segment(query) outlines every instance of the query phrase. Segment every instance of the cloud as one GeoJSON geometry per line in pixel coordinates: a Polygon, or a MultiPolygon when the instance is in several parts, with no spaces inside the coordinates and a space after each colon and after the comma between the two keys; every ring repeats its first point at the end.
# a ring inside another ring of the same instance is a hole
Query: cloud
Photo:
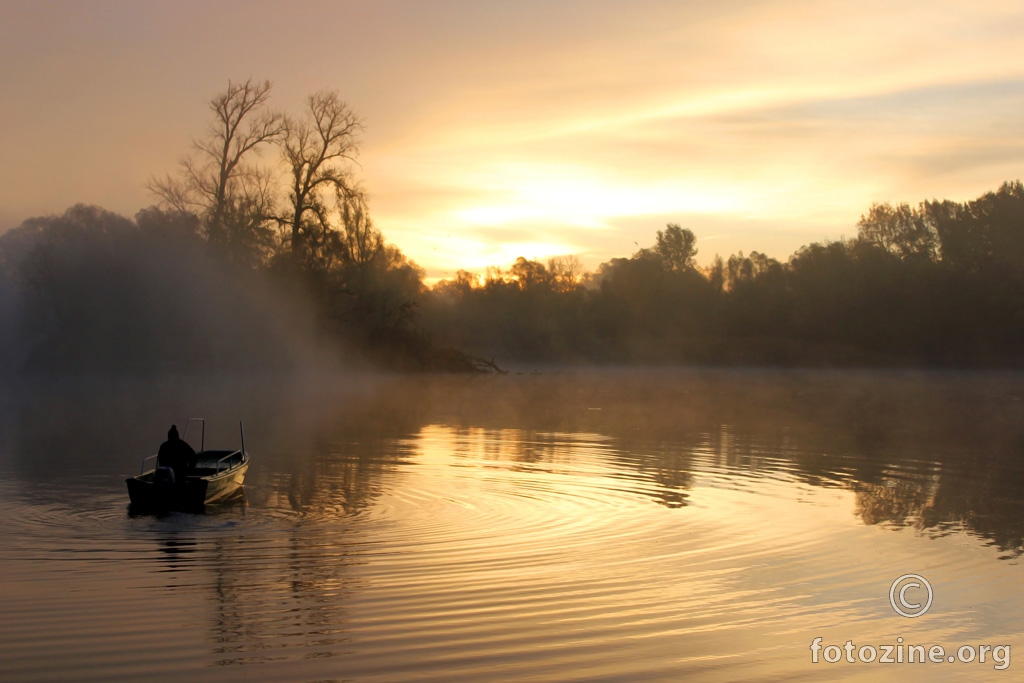
{"type": "Polygon", "coordinates": [[[88,10],[65,4],[17,3],[0,30],[0,58],[19,67],[0,74],[0,111],[13,130],[0,171],[0,207],[18,220],[86,200],[129,215],[152,200],[142,188],[147,176],[168,171],[205,123],[205,101],[229,78],[273,78],[276,106],[294,110],[308,91],[336,87],[367,123],[360,164],[377,222],[391,240],[434,273],[528,249],[540,256],[556,248],[607,259],[643,243],[667,220],[689,220],[694,231],[744,236],[774,255],[785,258],[797,240],[847,233],[871,201],[947,196],[966,199],[1018,175],[1024,152],[1021,111],[1024,70],[1018,57],[1024,33],[1024,7],[1016,0],[903,0],[847,2],[736,0],[717,3],[660,0],[625,3],[597,1],[490,3],[449,0],[434,2],[309,2],[302,20],[292,21],[276,2],[204,3],[183,1],[172,6],[93,2],[88,10]]]}

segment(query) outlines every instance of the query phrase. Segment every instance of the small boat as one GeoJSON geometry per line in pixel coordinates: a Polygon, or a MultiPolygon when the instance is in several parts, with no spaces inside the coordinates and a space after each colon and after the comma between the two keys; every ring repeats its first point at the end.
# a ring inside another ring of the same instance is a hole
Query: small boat
{"type": "Polygon", "coordinates": [[[201,425],[201,445],[197,455],[196,466],[190,471],[183,485],[176,485],[173,480],[173,473],[169,468],[157,466],[157,454],[144,458],[139,474],[125,479],[132,507],[137,509],[161,511],[171,510],[186,511],[202,511],[205,505],[226,500],[234,496],[241,488],[249,463],[249,456],[245,450],[243,425],[240,421],[241,448],[237,450],[205,450],[205,420],[201,418],[190,418],[186,424],[183,440],[187,437],[190,425],[195,421],[201,425]]]}

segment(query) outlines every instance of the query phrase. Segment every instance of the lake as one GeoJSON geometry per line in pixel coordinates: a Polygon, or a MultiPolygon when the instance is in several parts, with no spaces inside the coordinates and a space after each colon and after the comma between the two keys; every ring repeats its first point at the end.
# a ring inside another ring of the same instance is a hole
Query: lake
{"type": "Polygon", "coordinates": [[[0,393],[0,679],[16,681],[349,681],[1010,680],[1014,669],[1007,646],[1024,647],[1024,566],[1024,376],[983,373],[649,369],[468,377],[189,378],[39,380],[0,393]],[[240,418],[252,460],[243,497],[196,514],[131,515],[124,482],[161,443],[169,426],[195,416],[207,418],[206,447],[238,448],[240,418]],[[906,660],[925,652],[937,656],[926,664],[906,660]]]}

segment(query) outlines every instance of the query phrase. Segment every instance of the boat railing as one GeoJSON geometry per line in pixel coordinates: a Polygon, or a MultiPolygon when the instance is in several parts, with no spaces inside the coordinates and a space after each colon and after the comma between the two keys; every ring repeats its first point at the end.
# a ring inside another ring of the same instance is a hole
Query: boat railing
{"type": "Polygon", "coordinates": [[[199,452],[205,451],[205,418],[189,418],[186,423],[184,432],[181,438],[187,441],[189,428],[193,422],[199,422],[201,427],[201,440],[199,452]]]}
{"type": "MultiPolygon", "coordinates": [[[[158,454],[154,454],[143,459],[142,464],[140,470],[140,475],[144,474],[147,470],[146,469],[146,463],[151,460],[158,458],[158,454]]],[[[156,465],[155,461],[153,469],[155,472],[156,465]]]]}
{"type": "MultiPolygon", "coordinates": [[[[236,456],[242,456],[242,450],[237,450],[228,455],[221,458],[217,461],[217,472],[220,473],[222,463],[224,463],[225,469],[230,469],[231,464],[230,459],[236,456]],[[229,461],[225,464],[224,461],[229,461]]],[[[245,458],[239,457],[240,461],[245,458]]]]}

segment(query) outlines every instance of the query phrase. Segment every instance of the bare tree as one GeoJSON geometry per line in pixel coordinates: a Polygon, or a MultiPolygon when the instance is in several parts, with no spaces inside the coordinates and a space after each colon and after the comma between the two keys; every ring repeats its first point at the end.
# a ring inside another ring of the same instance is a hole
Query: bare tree
{"type": "Polygon", "coordinates": [[[251,78],[242,83],[228,82],[227,89],[213,98],[208,105],[215,116],[204,138],[193,141],[193,154],[182,160],[180,177],[153,178],[147,188],[176,210],[198,213],[202,217],[207,239],[237,257],[259,249],[273,235],[266,224],[272,214],[273,200],[270,172],[256,167],[251,161],[265,144],[278,140],[286,129],[283,115],[266,109],[271,87],[270,81],[254,82],[251,78]]]}
{"type": "Polygon", "coordinates": [[[553,283],[557,290],[563,292],[569,292],[575,290],[582,284],[584,269],[580,260],[575,254],[551,258],[548,263],[548,270],[551,275],[553,283]]]}
{"type": "Polygon", "coordinates": [[[345,256],[352,262],[362,264],[371,262],[384,248],[384,241],[382,233],[375,227],[370,217],[364,195],[357,191],[339,192],[338,201],[340,208],[345,250],[345,256]]]}
{"type": "Polygon", "coordinates": [[[330,260],[334,250],[343,248],[340,234],[332,225],[332,214],[339,210],[354,217],[355,208],[361,205],[362,199],[352,179],[349,165],[357,154],[356,135],[361,128],[360,122],[336,91],[319,91],[308,98],[306,115],[300,120],[287,120],[283,148],[284,161],[290,174],[287,212],[278,220],[284,232],[283,239],[290,243],[292,255],[299,262],[330,260]]]}

